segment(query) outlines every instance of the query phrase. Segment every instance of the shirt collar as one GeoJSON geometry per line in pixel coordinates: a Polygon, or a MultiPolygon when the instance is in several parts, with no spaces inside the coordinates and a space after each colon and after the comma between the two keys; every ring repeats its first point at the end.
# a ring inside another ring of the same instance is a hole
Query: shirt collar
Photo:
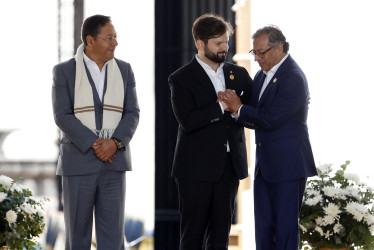
{"type": "Polygon", "coordinates": [[[284,56],[284,57],[279,63],[274,66],[268,71],[263,71],[263,74],[264,72],[267,76],[268,73],[276,74],[275,73],[281,65],[286,59],[289,55],[290,54],[286,54],[286,56],[284,56]]]}
{"type": "MultiPolygon", "coordinates": [[[[196,55],[195,57],[198,62],[203,68],[205,71],[209,70],[214,71],[211,66],[210,66],[204,62],[199,58],[197,54],[196,55]]],[[[224,61],[223,64],[222,62],[217,70],[217,72],[221,71],[224,65],[224,61]]]]}
{"type": "MultiPolygon", "coordinates": [[[[93,64],[97,66],[98,68],[98,66],[95,61],[91,60],[85,53],[86,52],[83,52],[83,56],[84,60],[87,65],[87,66],[91,64],[91,65],[93,64]]],[[[104,69],[106,65],[107,65],[109,61],[108,61],[104,64],[103,69],[104,69]]]]}

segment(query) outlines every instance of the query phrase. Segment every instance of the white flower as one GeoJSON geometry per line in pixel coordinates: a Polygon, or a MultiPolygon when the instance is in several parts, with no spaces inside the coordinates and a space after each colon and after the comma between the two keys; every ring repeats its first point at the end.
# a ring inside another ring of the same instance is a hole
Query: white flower
{"type": "Polygon", "coordinates": [[[35,212],[36,214],[36,210],[30,205],[31,204],[25,203],[20,206],[23,211],[30,215],[34,214],[35,212]]]}
{"type": "Polygon", "coordinates": [[[336,195],[336,188],[328,186],[327,187],[323,187],[322,190],[325,194],[326,195],[332,197],[336,195]]]}
{"type": "Polygon", "coordinates": [[[320,193],[320,192],[316,190],[311,189],[307,189],[307,192],[308,196],[313,196],[314,197],[321,194],[320,193]]]}
{"type": "Polygon", "coordinates": [[[334,217],[328,215],[326,216],[322,218],[323,217],[317,217],[319,218],[315,219],[316,224],[320,226],[326,226],[334,223],[334,217]]]}
{"type": "Polygon", "coordinates": [[[351,186],[349,186],[345,189],[348,196],[349,195],[354,197],[358,200],[362,199],[361,198],[360,194],[359,193],[359,189],[351,186]]]}
{"type": "Polygon", "coordinates": [[[372,215],[368,213],[367,213],[364,218],[365,218],[365,222],[366,221],[368,225],[370,225],[374,224],[374,215],[372,215]]]}
{"type": "Polygon", "coordinates": [[[322,201],[322,195],[319,194],[317,195],[313,198],[310,198],[305,201],[305,205],[306,204],[309,206],[313,206],[317,204],[322,201]]]}
{"type": "Polygon", "coordinates": [[[326,174],[332,171],[332,164],[325,164],[318,166],[318,168],[321,172],[322,174],[326,174]]]}
{"type": "Polygon", "coordinates": [[[354,219],[358,220],[356,221],[361,221],[363,219],[364,215],[361,214],[356,212],[357,213],[351,213],[354,215],[354,219]]]}
{"type": "Polygon", "coordinates": [[[329,203],[326,207],[323,208],[324,212],[329,216],[333,218],[336,218],[341,212],[341,211],[338,206],[333,203],[329,203]]]}
{"type": "Polygon", "coordinates": [[[24,189],[25,190],[28,190],[25,186],[21,184],[15,183],[12,187],[11,189],[13,192],[16,191],[20,193],[22,193],[24,189]]]}
{"type": "Polygon", "coordinates": [[[323,226],[330,225],[334,223],[334,217],[328,215],[324,217],[323,220],[323,226]]]}
{"type": "Polygon", "coordinates": [[[344,173],[344,178],[348,180],[354,181],[356,183],[360,183],[360,178],[357,174],[349,173],[344,173]]]}
{"type": "Polygon", "coordinates": [[[323,226],[324,222],[323,224],[323,218],[321,217],[319,217],[315,219],[316,224],[322,226],[323,226]]]}
{"type": "Polygon", "coordinates": [[[329,232],[331,231],[328,230],[325,235],[325,238],[329,240],[330,239],[330,235],[331,236],[334,234],[329,232]]]}
{"type": "Polygon", "coordinates": [[[10,178],[6,176],[2,175],[0,175],[0,183],[3,187],[9,189],[7,188],[11,187],[13,183],[13,179],[10,178]]]}
{"type": "Polygon", "coordinates": [[[4,200],[6,199],[7,195],[6,193],[2,192],[0,192],[0,203],[4,200]]]}
{"type": "Polygon", "coordinates": [[[6,219],[8,222],[9,223],[15,223],[17,219],[17,215],[13,210],[9,210],[6,214],[6,219]]]}
{"type": "Polygon", "coordinates": [[[316,226],[315,229],[315,231],[319,232],[321,236],[325,236],[324,235],[322,228],[318,226],[316,226]]]}
{"type": "Polygon", "coordinates": [[[346,199],[345,192],[343,189],[333,187],[329,186],[322,188],[322,190],[324,193],[326,195],[330,197],[336,198],[344,200],[346,199]]]}
{"type": "Polygon", "coordinates": [[[359,203],[355,202],[349,202],[346,207],[346,211],[354,216],[354,219],[358,220],[356,221],[360,221],[363,219],[367,212],[367,208],[363,205],[359,203]]]}
{"type": "Polygon", "coordinates": [[[374,225],[371,225],[370,227],[370,231],[373,235],[374,233],[374,225]]]}
{"type": "Polygon", "coordinates": [[[44,216],[45,213],[46,212],[38,207],[37,208],[34,213],[36,213],[40,216],[44,216]]]}
{"type": "Polygon", "coordinates": [[[299,224],[300,229],[304,232],[307,232],[307,228],[305,227],[301,224],[299,224]]]}
{"type": "Polygon", "coordinates": [[[333,229],[334,231],[334,233],[338,233],[344,228],[341,224],[337,223],[339,224],[335,224],[333,229]]]}

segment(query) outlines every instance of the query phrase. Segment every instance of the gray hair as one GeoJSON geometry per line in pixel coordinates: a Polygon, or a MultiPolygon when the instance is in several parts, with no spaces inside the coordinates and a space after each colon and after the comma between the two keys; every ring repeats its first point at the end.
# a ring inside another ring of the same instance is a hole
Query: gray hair
{"type": "Polygon", "coordinates": [[[272,25],[270,26],[266,26],[258,30],[253,34],[252,39],[255,39],[263,35],[268,35],[268,39],[269,39],[268,45],[272,47],[275,47],[281,44],[283,44],[283,52],[286,53],[288,52],[289,48],[289,43],[287,42],[285,37],[282,32],[277,26],[272,25]]]}

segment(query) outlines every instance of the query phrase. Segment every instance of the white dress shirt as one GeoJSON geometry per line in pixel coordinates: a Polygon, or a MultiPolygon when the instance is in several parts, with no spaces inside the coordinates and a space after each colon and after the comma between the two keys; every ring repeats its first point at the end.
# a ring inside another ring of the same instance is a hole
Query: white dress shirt
{"type": "MultiPolygon", "coordinates": [[[[225,81],[223,69],[224,62],[223,64],[222,62],[216,72],[207,64],[200,59],[199,59],[197,55],[196,54],[196,58],[198,62],[203,68],[205,72],[206,72],[210,79],[213,84],[215,90],[218,96],[218,92],[222,91],[223,93],[226,89],[225,85],[225,81]]],[[[224,111],[223,106],[219,103],[221,107],[222,113],[224,113],[224,111]]]]}
{"type": "Polygon", "coordinates": [[[104,85],[105,82],[106,66],[109,63],[107,62],[105,63],[101,71],[100,70],[98,65],[87,56],[85,55],[87,54],[83,53],[84,60],[92,78],[95,84],[96,89],[100,99],[102,102],[103,97],[104,85]]]}
{"type": "MultiPolygon", "coordinates": [[[[207,64],[200,59],[199,60],[198,55],[196,55],[196,58],[198,62],[203,68],[205,72],[206,72],[210,79],[218,96],[218,92],[222,91],[223,92],[226,90],[224,73],[223,70],[224,63],[221,63],[217,71],[215,71],[207,64]]],[[[224,114],[224,110],[222,105],[223,104],[219,103],[220,106],[223,114],[224,114]]],[[[230,149],[228,141],[227,144],[227,152],[230,152],[230,149]]]]}
{"type": "Polygon", "coordinates": [[[279,63],[274,66],[268,71],[263,71],[264,74],[266,74],[266,79],[265,77],[264,83],[261,90],[259,95],[259,99],[258,99],[259,101],[262,95],[269,83],[272,78],[275,74],[278,69],[285,60],[289,55],[288,53],[279,63]]]}

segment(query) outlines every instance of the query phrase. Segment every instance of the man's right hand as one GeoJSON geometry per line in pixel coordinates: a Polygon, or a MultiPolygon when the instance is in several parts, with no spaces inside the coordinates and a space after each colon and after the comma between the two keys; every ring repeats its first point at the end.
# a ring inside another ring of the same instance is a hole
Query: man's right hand
{"type": "Polygon", "coordinates": [[[112,163],[112,162],[115,157],[115,153],[117,148],[113,140],[109,139],[97,139],[91,147],[95,150],[95,154],[101,161],[106,162],[112,163]]]}
{"type": "Polygon", "coordinates": [[[228,107],[227,110],[228,111],[232,113],[236,113],[240,107],[241,107],[242,103],[239,97],[237,96],[235,91],[230,89],[227,89],[224,93],[224,100],[228,107]]]}

